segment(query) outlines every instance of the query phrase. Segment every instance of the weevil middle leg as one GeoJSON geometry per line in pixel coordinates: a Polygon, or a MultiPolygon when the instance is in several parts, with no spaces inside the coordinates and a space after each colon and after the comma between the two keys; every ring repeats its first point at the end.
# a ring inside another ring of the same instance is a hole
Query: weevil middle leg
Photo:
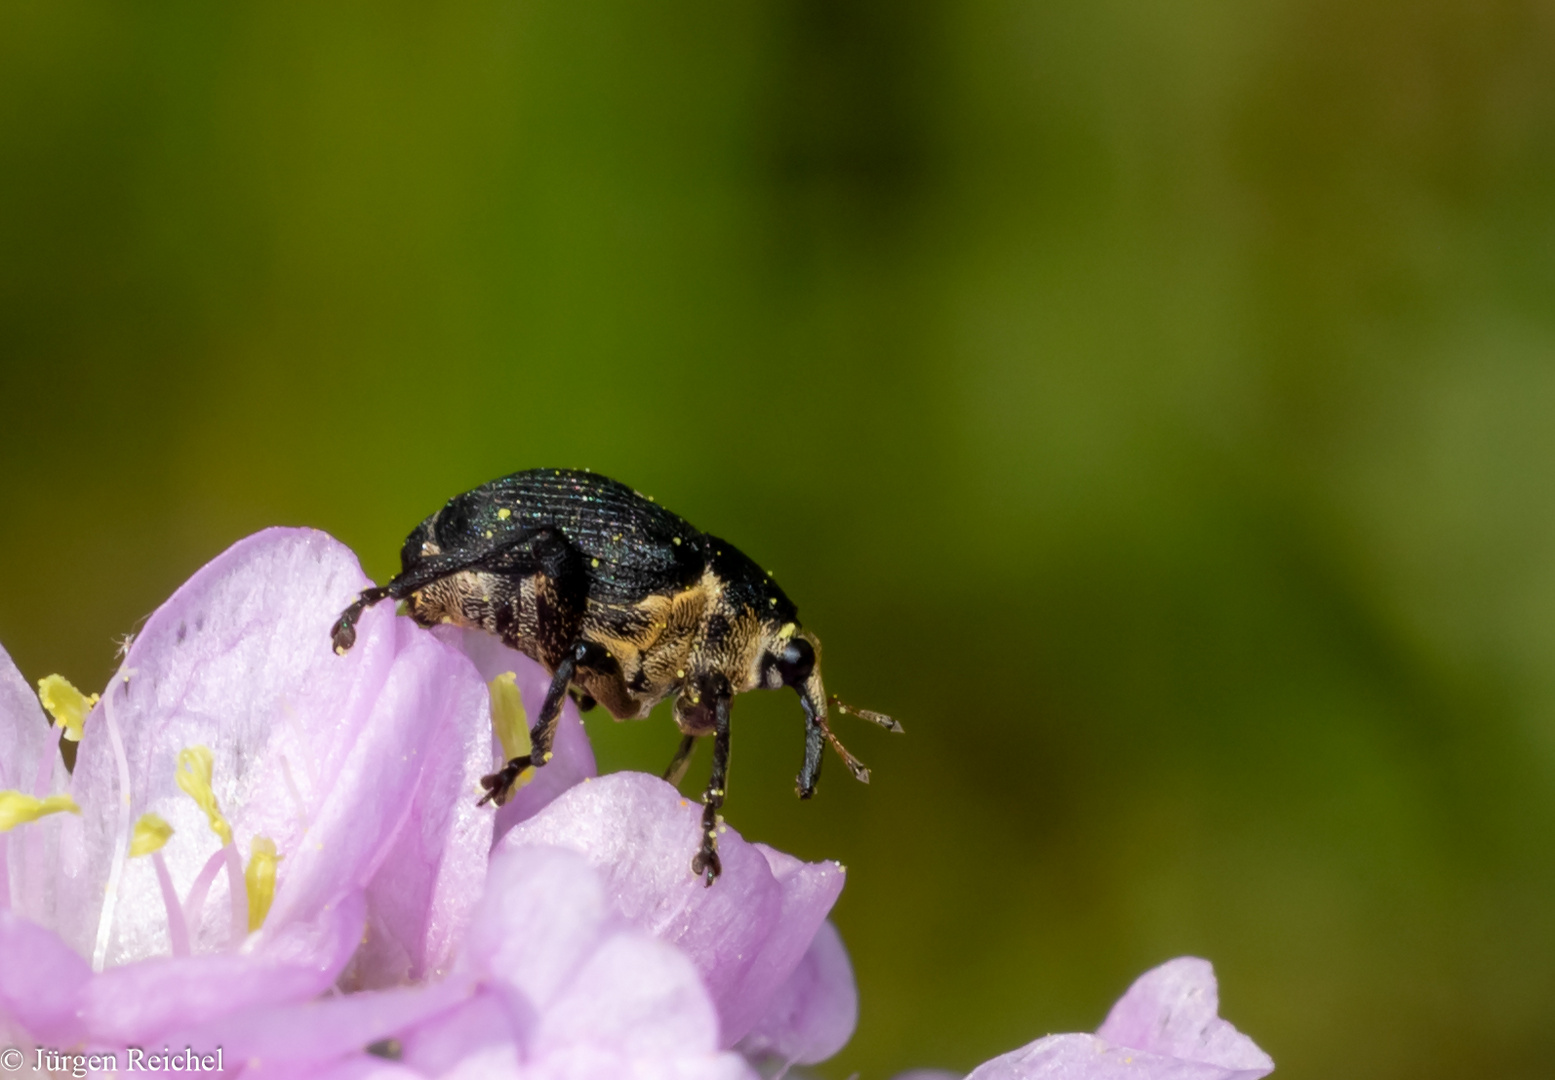
{"type": "Polygon", "coordinates": [[[695,749],[698,736],[689,734],[683,736],[676,752],[662,777],[669,783],[677,786],[684,777],[695,749]]]}

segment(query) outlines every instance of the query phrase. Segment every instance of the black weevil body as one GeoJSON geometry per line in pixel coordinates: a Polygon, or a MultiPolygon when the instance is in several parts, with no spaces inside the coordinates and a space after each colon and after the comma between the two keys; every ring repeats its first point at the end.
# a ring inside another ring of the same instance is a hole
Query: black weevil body
{"type": "Polygon", "coordinates": [[[805,752],[796,787],[801,799],[812,796],[828,741],[859,780],[868,782],[868,770],[843,747],[828,726],[828,702],[896,732],[901,726],[882,714],[848,708],[824,692],[817,639],[799,625],[796,607],[770,577],[733,545],[703,532],[621,483],[587,471],[538,469],[515,473],[456,497],[409,535],[401,552],[402,572],[385,586],[366,589],[331,630],[335,651],[345,653],[355,641],[354,623],[365,608],[385,598],[405,600],[408,614],[423,626],[451,623],[485,630],[544,665],[553,678],[531,735],[531,756],[515,758],[484,780],[485,801],[505,802],[522,770],[549,761],[557,720],[569,688],[585,708],[601,703],[616,719],[645,718],[657,703],[674,696],[674,715],[683,737],[665,778],[678,783],[699,736],[714,736],[712,769],[703,800],[703,839],[691,867],[709,886],[721,871],[715,838],[727,775],[731,697],[757,688],[797,690],[806,716],[805,752]]]}

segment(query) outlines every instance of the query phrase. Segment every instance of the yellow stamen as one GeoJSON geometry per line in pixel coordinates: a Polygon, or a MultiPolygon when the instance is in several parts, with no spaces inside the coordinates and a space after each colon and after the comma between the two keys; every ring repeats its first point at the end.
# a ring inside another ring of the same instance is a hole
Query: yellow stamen
{"type": "MultiPolygon", "coordinates": [[[[531,754],[532,746],[521,694],[516,685],[514,672],[505,672],[493,679],[488,686],[490,696],[493,727],[501,745],[504,761],[531,754]]],[[[534,768],[528,768],[522,772],[513,786],[515,790],[534,778],[534,768]]]]}
{"type": "Polygon", "coordinates": [[[2,790],[0,794],[0,834],[17,826],[34,821],[44,816],[61,812],[81,813],[79,808],[70,795],[55,795],[40,799],[15,790],[2,790]]]}
{"type": "Polygon", "coordinates": [[[233,843],[231,828],[219,809],[211,784],[213,769],[213,752],[206,746],[195,746],[179,751],[175,778],[180,788],[193,799],[207,815],[211,829],[221,839],[224,846],[233,843]]]}
{"type": "Polygon", "coordinates": [[[245,872],[245,884],[248,901],[249,922],[248,927],[250,932],[260,929],[273,901],[276,882],[277,863],[283,856],[278,855],[275,843],[269,837],[257,836],[251,841],[251,856],[245,872]]]}
{"type": "Polygon", "coordinates": [[[89,697],[83,694],[67,680],[57,673],[39,680],[39,698],[44,707],[58,724],[64,726],[64,737],[70,741],[80,742],[86,717],[99,700],[99,694],[93,694],[89,697]]]}
{"type": "Polygon", "coordinates": [[[129,850],[129,857],[134,858],[153,853],[161,849],[174,833],[173,827],[162,818],[154,813],[146,813],[135,823],[129,850]]]}

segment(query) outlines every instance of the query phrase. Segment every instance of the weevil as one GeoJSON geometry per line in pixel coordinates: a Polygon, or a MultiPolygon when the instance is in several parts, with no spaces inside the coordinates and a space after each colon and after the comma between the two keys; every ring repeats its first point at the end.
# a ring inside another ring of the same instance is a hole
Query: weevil
{"type": "Polygon", "coordinates": [[[674,697],[673,716],[683,736],[664,779],[679,784],[699,737],[713,736],[713,760],[703,799],[702,840],[690,867],[709,887],[721,872],[716,838],[729,764],[731,700],[748,690],[791,688],[797,692],[806,718],[804,752],[796,786],[800,799],[811,798],[820,774],[824,747],[829,743],[858,780],[868,783],[869,770],[843,746],[829,726],[828,704],[898,733],[902,726],[885,714],[850,708],[823,689],[819,640],[799,624],[797,609],[772,577],[732,544],[705,533],[624,484],[585,470],[534,469],[504,477],[455,497],[408,535],[401,552],[401,572],[386,585],[363,590],[331,629],[333,648],[342,655],[355,643],[355,623],[366,608],[386,598],[404,601],[407,614],[424,627],[447,623],[484,630],[542,664],[553,677],[531,733],[531,752],[483,778],[484,803],[504,804],[523,770],[546,764],[564,699],[570,692],[586,710],[600,703],[617,719],[646,718],[657,703],[674,697]]]}

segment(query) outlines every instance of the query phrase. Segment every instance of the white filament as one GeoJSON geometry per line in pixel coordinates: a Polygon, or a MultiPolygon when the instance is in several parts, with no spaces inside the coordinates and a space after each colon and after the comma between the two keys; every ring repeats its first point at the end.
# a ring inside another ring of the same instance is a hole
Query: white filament
{"type": "Polygon", "coordinates": [[[101,912],[93,954],[92,967],[94,972],[102,971],[106,963],[121,876],[127,857],[132,828],[130,780],[127,756],[115,716],[113,703],[116,692],[129,684],[130,672],[124,672],[111,682],[103,701],[105,720],[118,772],[120,813],[119,836],[114,844],[110,872],[101,912]]]}

